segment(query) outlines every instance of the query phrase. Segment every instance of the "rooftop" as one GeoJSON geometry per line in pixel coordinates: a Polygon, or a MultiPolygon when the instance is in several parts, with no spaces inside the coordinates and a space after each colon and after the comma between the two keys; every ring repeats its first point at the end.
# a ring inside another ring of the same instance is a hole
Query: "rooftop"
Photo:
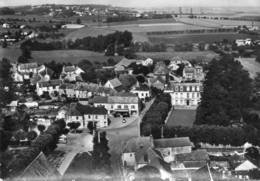
{"type": "Polygon", "coordinates": [[[170,148],[177,147],[182,147],[189,146],[193,146],[192,142],[190,141],[189,137],[181,137],[177,138],[168,138],[156,139],[154,140],[154,144],[155,148],[167,148],[172,147],[170,148]]]}

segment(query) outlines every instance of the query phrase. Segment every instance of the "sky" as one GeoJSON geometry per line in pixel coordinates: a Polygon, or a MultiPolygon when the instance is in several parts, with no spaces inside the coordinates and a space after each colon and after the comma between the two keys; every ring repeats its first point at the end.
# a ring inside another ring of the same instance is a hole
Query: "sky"
{"type": "Polygon", "coordinates": [[[103,4],[116,6],[129,7],[167,7],[171,6],[176,7],[183,6],[187,6],[192,7],[190,6],[205,7],[226,7],[230,6],[235,7],[253,7],[260,6],[260,0],[0,0],[0,5],[1,7],[6,6],[12,6],[29,5],[50,4],[54,4],[52,3],[59,4],[103,4]]]}

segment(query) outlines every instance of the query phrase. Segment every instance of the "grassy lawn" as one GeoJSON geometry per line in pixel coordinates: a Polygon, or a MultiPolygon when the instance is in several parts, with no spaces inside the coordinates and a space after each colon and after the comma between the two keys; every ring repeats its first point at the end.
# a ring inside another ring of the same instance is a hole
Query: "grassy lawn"
{"type": "Polygon", "coordinates": [[[238,59],[243,66],[245,70],[247,70],[249,73],[251,78],[253,78],[258,74],[256,73],[260,73],[260,63],[256,62],[254,59],[250,58],[246,59],[238,59]]]}
{"type": "MultiPolygon", "coordinates": [[[[91,51],[83,50],[55,50],[51,51],[32,51],[32,55],[33,61],[35,61],[41,64],[44,63],[49,62],[53,60],[57,62],[61,62],[68,63],[76,64],[80,61],[84,59],[87,59],[93,62],[105,62],[110,57],[105,56],[104,53],[100,53],[91,51]]],[[[7,58],[13,62],[16,61],[21,54],[21,50],[18,48],[0,48],[0,58],[6,57],[7,58]]],[[[116,57],[112,57],[115,61],[119,61],[123,57],[118,56],[116,57]]]]}
{"type": "Polygon", "coordinates": [[[138,56],[143,57],[148,57],[154,59],[170,59],[177,56],[184,59],[191,60],[195,59],[196,60],[202,60],[208,62],[212,60],[214,58],[218,57],[218,54],[215,53],[211,51],[197,51],[195,52],[141,52],[137,53],[138,56]]]}
{"type": "Polygon", "coordinates": [[[183,126],[192,127],[195,120],[196,112],[196,110],[176,110],[172,111],[170,116],[166,124],[168,126],[183,126]]]}

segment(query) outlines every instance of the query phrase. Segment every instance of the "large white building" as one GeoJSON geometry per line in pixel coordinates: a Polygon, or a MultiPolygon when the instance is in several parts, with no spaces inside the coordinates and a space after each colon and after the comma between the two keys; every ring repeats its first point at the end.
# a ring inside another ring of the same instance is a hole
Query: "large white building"
{"type": "Polygon", "coordinates": [[[201,82],[186,82],[182,83],[170,82],[170,85],[166,88],[164,92],[169,93],[171,96],[171,101],[173,106],[180,106],[191,107],[196,108],[200,102],[201,98],[201,92],[203,91],[203,87],[201,82]]]}
{"type": "Polygon", "coordinates": [[[60,80],[49,80],[51,81],[37,82],[36,87],[36,92],[38,96],[40,96],[44,94],[44,92],[48,92],[50,94],[59,93],[60,86],[62,83],[62,81],[60,80]]]}
{"type": "Polygon", "coordinates": [[[124,114],[126,113],[132,115],[139,115],[139,101],[138,97],[134,94],[126,93],[122,93],[112,96],[102,97],[104,96],[97,96],[93,98],[92,102],[96,108],[97,107],[102,106],[106,108],[109,114],[120,113],[124,114]]]}
{"type": "Polygon", "coordinates": [[[94,124],[99,128],[108,126],[108,119],[107,110],[103,107],[92,107],[88,105],[84,105],[77,103],[71,103],[69,108],[66,120],[67,123],[72,122],[78,122],[80,123],[80,127],[78,128],[84,129],[82,128],[87,128],[89,122],[93,123],[94,124]]]}

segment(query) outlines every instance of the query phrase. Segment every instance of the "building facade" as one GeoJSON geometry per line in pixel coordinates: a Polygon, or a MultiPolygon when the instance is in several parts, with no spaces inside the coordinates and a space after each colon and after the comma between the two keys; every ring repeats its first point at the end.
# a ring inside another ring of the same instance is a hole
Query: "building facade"
{"type": "Polygon", "coordinates": [[[170,82],[170,84],[164,92],[169,93],[171,96],[171,101],[173,106],[177,106],[194,107],[196,108],[200,102],[201,98],[201,94],[203,90],[203,87],[201,82],[193,82],[187,83],[189,82],[181,83],[170,82]]]}

